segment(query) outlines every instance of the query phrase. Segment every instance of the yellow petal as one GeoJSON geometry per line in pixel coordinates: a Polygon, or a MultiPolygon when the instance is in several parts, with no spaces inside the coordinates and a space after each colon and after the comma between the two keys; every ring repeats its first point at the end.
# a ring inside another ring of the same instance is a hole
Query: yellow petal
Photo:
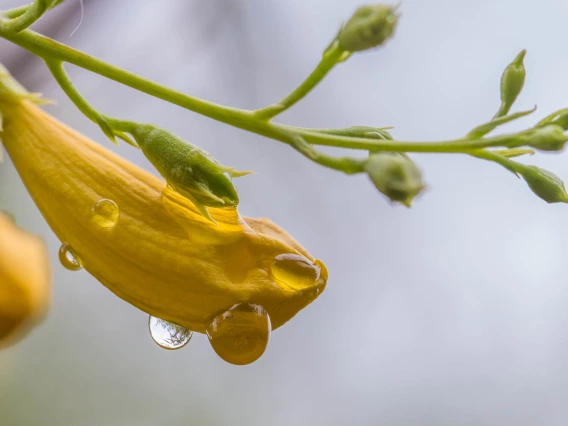
{"type": "Polygon", "coordinates": [[[268,220],[241,218],[236,209],[209,209],[217,225],[204,218],[188,200],[166,187],[165,182],[84,137],[47,114],[28,100],[2,99],[0,90],[0,111],[4,117],[3,143],[32,197],[52,229],[62,242],[70,245],[88,271],[116,295],[149,314],[203,333],[214,317],[238,303],[249,303],[263,306],[271,317],[273,329],[282,325],[315,299],[326,285],[327,272],[323,263],[315,260],[283,230],[268,220]],[[318,274],[307,273],[316,279],[306,280],[305,270],[296,268],[285,274],[272,272],[276,257],[283,254],[302,255],[318,274]],[[102,198],[115,201],[120,213],[116,226],[102,227],[93,215],[92,206],[102,198]]]}
{"type": "Polygon", "coordinates": [[[49,300],[50,286],[50,274],[47,257],[47,252],[42,240],[35,236],[23,231],[14,225],[11,219],[0,212],[0,347],[14,343],[18,338],[23,336],[28,329],[43,316],[49,300]]]}

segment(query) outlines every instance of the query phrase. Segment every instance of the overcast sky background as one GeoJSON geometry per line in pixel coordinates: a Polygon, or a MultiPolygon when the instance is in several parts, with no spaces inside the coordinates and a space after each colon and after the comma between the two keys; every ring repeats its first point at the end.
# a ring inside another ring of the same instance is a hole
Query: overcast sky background
{"type": "MultiPolygon", "coordinates": [[[[12,210],[20,225],[46,238],[54,266],[54,297],[49,316],[24,342],[0,353],[0,424],[9,426],[62,425],[245,425],[534,426],[564,426],[568,420],[568,291],[565,260],[568,249],[568,206],[544,204],[521,181],[494,165],[461,156],[416,156],[430,189],[409,209],[390,206],[363,176],[349,177],[318,167],[284,145],[212,121],[70,66],[73,81],[93,104],[108,115],[164,125],[211,152],[222,163],[258,173],[238,180],[242,215],[270,217],[327,264],[331,276],[324,295],[273,335],[267,352],[256,364],[238,368],[225,363],[213,353],[204,335],[196,335],[185,349],[175,352],[159,350],[147,333],[147,315],[114,296],[86,272],[69,272],[56,263],[59,243],[30,199],[9,160],[0,166],[0,209],[12,210]]],[[[521,49],[526,48],[527,83],[515,109],[527,109],[537,104],[539,117],[568,105],[568,3],[564,0],[404,0],[397,36],[379,51],[357,54],[336,69],[311,95],[278,120],[310,127],[395,126],[394,137],[403,140],[438,140],[456,138],[492,116],[499,104],[499,74],[521,49]]],[[[179,90],[217,102],[243,108],[257,108],[279,99],[295,87],[311,70],[340,25],[360,3],[354,0],[120,0],[85,0],[85,16],[79,29],[69,37],[79,19],[79,1],[70,0],[60,9],[53,11],[38,27],[58,40],[179,90]]],[[[48,111],[63,121],[109,147],[100,130],[77,111],[37,59],[2,40],[0,59],[27,87],[59,102],[48,111]]],[[[538,155],[528,159],[568,180],[568,155],[538,155]]],[[[140,153],[123,144],[114,150],[147,169],[151,168],[140,153]]],[[[0,0],[3,9],[23,2],[0,0]]],[[[508,128],[532,124],[536,117],[508,128]]]]}

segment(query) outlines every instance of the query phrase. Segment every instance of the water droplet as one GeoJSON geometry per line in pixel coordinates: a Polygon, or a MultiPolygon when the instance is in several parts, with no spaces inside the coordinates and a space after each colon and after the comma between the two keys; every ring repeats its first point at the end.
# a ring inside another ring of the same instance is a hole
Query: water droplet
{"type": "Polygon", "coordinates": [[[83,268],[80,258],[74,253],[71,247],[67,242],[61,245],[59,252],[59,258],[60,262],[63,266],[69,270],[73,271],[77,271],[83,268]]]}
{"type": "Polygon", "coordinates": [[[151,337],[157,345],[165,349],[174,350],[184,347],[191,339],[194,332],[182,326],[166,321],[156,317],[150,316],[149,319],[149,329],[151,337]]]}
{"type": "Polygon", "coordinates": [[[321,269],[319,265],[315,264],[305,257],[293,254],[282,254],[275,257],[272,267],[272,273],[275,278],[294,288],[304,289],[306,287],[313,285],[320,277],[321,269]]]}
{"type": "Polygon", "coordinates": [[[119,219],[120,212],[117,204],[113,201],[109,199],[102,198],[97,201],[92,207],[92,217],[95,222],[100,226],[106,228],[110,228],[116,225],[119,219]]]}
{"type": "Polygon", "coordinates": [[[207,333],[211,345],[215,351],[223,360],[236,365],[244,365],[252,363],[261,357],[267,346],[270,337],[271,329],[270,317],[264,308],[258,305],[246,304],[238,304],[226,312],[215,317],[207,329],[207,333]]]}

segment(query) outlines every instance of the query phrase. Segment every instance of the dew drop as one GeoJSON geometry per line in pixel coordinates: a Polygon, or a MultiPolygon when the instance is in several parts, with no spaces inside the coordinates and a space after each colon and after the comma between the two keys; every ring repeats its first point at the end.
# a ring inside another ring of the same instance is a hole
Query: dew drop
{"type": "Polygon", "coordinates": [[[270,317],[265,309],[259,305],[247,304],[238,304],[226,312],[215,317],[207,329],[207,334],[211,345],[214,350],[223,360],[236,365],[244,365],[252,363],[261,357],[267,347],[271,331],[270,317]]]}
{"type": "Polygon", "coordinates": [[[313,285],[320,277],[321,267],[317,264],[315,264],[305,257],[294,254],[282,254],[275,257],[272,266],[272,273],[274,277],[292,287],[301,289],[313,285]]]}
{"type": "Polygon", "coordinates": [[[77,271],[83,268],[80,258],[74,253],[71,247],[67,242],[61,245],[59,252],[59,259],[61,264],[67,269],[73,271],[77,271]]]}
{"type": "Polygon", "coordinates": [[[184,347],[191,339],[194,332],[182,326],[166,321],[156,317],[150,316],[148,325],[151,337],[158,346],[168,350],[175,350],[184,347]]]}
{"type": "Polygon", "coordinates": [[[116,225],[119,219],[120,212],[117,204],[113,201],[109,199],[102,198],[97,201],[92,207],[92,217],[95,222],[100,226],[104,228],[111,228],[116,225]]]}

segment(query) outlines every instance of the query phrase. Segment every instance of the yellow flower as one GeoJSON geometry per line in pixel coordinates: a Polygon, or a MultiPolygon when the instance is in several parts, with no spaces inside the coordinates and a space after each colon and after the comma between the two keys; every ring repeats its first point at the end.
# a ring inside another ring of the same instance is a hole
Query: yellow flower
{"type": "Polygon", "coordinates": [[[262,306],[269,314],[273,329],[278,328],[315,299],[324,288],[327,280],[327,269],[284,231],[267,219],[240,218],[236,208],[227,209],[209,208],[216,225],[204,218],[190,201],[166,187],[165,182],[88,139],[51,117],[33,103],[26,92],[5,73],[0,78],[0,112],[3,116],[4,128],[1,135],[7,151],[33,199],[54,232],[86,270],[119,297],[151,315],[204,334],[215,317],[240,303],[262,306]]]}
{"type": "Polygon", "coordinates": [[[24,335],[25,331],[42,317],[49,300],[50,282],[50,274],[46,249],[41,239],[23,231],[16,226],[9,217],[0,212],[0,347],[13,343],[18,338],[24,335]]]}

